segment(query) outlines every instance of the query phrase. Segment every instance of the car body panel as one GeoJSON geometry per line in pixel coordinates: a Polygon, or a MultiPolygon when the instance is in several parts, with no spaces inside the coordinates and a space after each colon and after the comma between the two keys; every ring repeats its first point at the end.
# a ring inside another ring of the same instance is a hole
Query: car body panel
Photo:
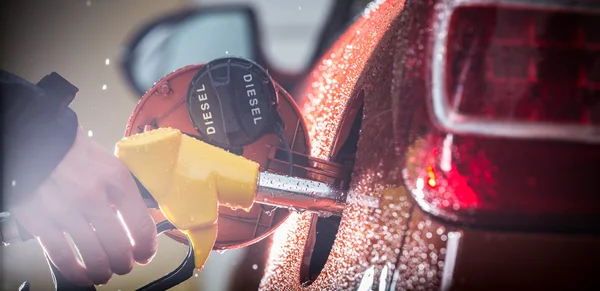
{"type": "Polygon", "coordinates": [[[553,232],[495,230],[471,228],[431,216],[414,203],[412,195],[404,186],[402,171],[419,141],[411,124],[413,116],[426,113],[427,84],[424,80],[424,60],[431,31],[421,18],[429,18],[437,1],[405,1],[377,1],[336,43],[323,57],[304,85],[304,102],[302,106],[311,139],[313,157],[332,159],[332,149],[340,133],[339,128],[350,110],[346,106],[361,94],[364,99],[364,114],[349,196],[349,206],[344,212],[337,236],[325,267],[315,281],[302,287],[300,273],[314,215],[294,213],[275,233],[269,259],[260,290],[559,290],[580,290],[595,284],[595,276],[600,270],[599,236],[553,232]],[[398,136],[410,137],[399,141],[398,136]]]}
{"type": "Polygon", "coordinates": [[[368,286],[373,278],[391,280],[392,270],[401,247],[403,229],[411,207],[406,190],[393,184],[401,180],[394,158],[389,158],[395,155],[393,136],[390,91],[392,74],[386,74],[382,77],[379,73],[392,71],[392,45],[397,27],[390,27],[402,9],[403,1],[379,1],[370,5],[364,16],[356,21],[332,48],[326,53],[324,58],[309,77],[303,93],[306,100],[301,107],[305,116],[311,139],[312,156],[327,159],[335,142],[340,122],[346,112],[346,107],[352,98],[358,98],[363,91],[365,103],[362,131],[358,145],[359,151],[354,168],[351,199],[351,203],[344,212],[337,236],[327,263],[318,278],[309,286],[302,287],[299,275],[305,246],[313,217],[311,213],[294,214],[275,232],[269,260],[261,285],[262,290],[327,290],[354,289],[364,281],[368,286]],[[364,270],[370,270],[367,277],[363,279],[364,270]]]}
{"type": "Polygon", "coordinates": [[[597,283],[596,277],[600,269],[597,263],[600,258],[600,237],[592,235],[583,235],[497,231],[460,227],[434,218],[415,206],[407,232],[406,242],[403,249],[397,276],[398,280],[394,283],[393,290],[408,290],[424,288],[426,290],[594,290],[597,283]]]}

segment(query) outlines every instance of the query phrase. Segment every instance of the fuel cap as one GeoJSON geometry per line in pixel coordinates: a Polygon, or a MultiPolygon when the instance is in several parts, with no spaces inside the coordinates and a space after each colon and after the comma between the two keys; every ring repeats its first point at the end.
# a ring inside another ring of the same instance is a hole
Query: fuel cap
{"type": "MultiPolygon", "coordinates": [[[[192,123],[187,106],[187,101],[192,81],[207,64],[195,64],[178,69],[157,81],[153,87],[148,90],[140,100],[130,117],[125,132],[125,136],[163,127],[177,128],[185,134],[199,138],[197,129],[192,123]]],[[[218,237],[213,249],[218,250],[225,250],[238,248],[258,242],[271,234],[283,223],[291,211],[285,208],[272,208],[256,203],[247,211],[240,209],[234,210],[226,206],[219,206],[218,237]]],[[[287,137],[290,142],[289,146],[294,152],[309,155],[310,147],[308,132],[300,111],[293,99],[280,85],[273,81],[277,95],[277,106],[273,108],[271,125],[275,125],[280,122],[284,125],[282,133],[287,137]],[[278,116],[279,122],[273,118],[278,116]]],[[[260,139],[241,148],[241,155],[258,163],[261,171],[285,175],[289,173],[289,168],[287,164],[273,161],[273,157],[286,147],[277,133],[265,128],[265,132],[260,139]]],[[[188,244],[187,236],[179,230],[175,230],[164,233],[170,238],[182,244],[188,244]]],[[[159,209],[149,209],[153,218],[157,223],[167,220],[159,209]]]]}
{"type": "Polygon", "coordinates": [[[190,83],[187,98],[187,108],[190,119],[202,139],[211,144],[230,149],[244,146],[252,143],[268,132],[272,132],[273,124],[276,120],[277,95],[273,82],[265,70],[254,62],[240,58],[221,58],[210,62],[197,72],[190,83]]]}

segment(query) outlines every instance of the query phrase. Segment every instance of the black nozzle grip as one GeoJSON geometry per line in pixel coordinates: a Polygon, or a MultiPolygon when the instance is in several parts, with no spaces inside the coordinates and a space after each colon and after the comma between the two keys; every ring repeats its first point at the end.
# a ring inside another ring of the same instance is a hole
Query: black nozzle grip
{"type": "Polygon", "coordinates": [[[158,208],[158,204],[154,198],[150,193],[132,173],[132,176],[137,185],[139,191],[143,199],[146,204],[147,208],[158,208]]]}

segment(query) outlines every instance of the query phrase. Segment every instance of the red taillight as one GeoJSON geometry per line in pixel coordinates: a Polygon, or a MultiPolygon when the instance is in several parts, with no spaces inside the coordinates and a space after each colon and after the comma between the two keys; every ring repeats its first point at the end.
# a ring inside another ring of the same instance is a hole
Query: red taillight
{"type": "Polygon", "coordinates": [[[475,5],[473,1],[443,1],[469,4],[444,7],[435,18],[439,22],[434,31],[431,51],[429,116],[417,118],[412,126],[417,138],[409,149],[404,174],[406,182],[420,206],[431,213],[444,218],[477,225],[516,228],[550,228],[558,230],[600,229],[600,186],[596,184],[600,177],[600,16],[597,5],[587,10],[566,5],[515,5],[500,6],[496,0],[493,5],[475,5]]]}
{"type": "Polygon", "coordinates": [[[600,125],[600,49],[600,18],[598,14],[587,13],[583,11],[537,10],[522,8],[502,8],[489,6],[485,7],[461,7],[456,9],[450,21],[447,50],[447,68],[446,95],[454,111],[470,117],[529,122],[545,122],[563,124],[587,124],[600,125]]]}

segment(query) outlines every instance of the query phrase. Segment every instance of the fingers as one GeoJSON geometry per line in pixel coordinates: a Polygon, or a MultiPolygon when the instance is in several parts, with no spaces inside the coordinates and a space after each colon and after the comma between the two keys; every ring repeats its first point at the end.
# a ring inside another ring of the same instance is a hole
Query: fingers
{"type": "Polygon", "coordinates": [[[18,222],[29,232],[37,238],[44,251],[63,276],[74,283],[81,286],[92,286],[93,282],[88,275],[86,267],[80,263],[74,250],[60,225],[56,223],[57,218],[55,214],[58,212],[55,206],[57,202],[48,203],[43,199],[46,194],[53,190],[55,185],[51,183],[47,183],[38,190],[38,198],[33,199],[22,205],[11,210],[18,222]]]}
{"type": "MultiPolygon", "coordinates": [[[[111,269],[115,274],[122,275],[129,273],[133,267],[133,256],[132,245],[123,226],[117,216],[116,212],[111,207],[102,207],[94,208],[90,207],[84,214],[92,226],[98,239],[106,253],[111,269]]],[[[106,200],[102,205],[110,205],[106,200]]]]}
{"type": "Polygon", "coordinates": [[[58,229],[53,227],[46,227],[44,231],[40,233],[38,239],[49,258],[65,278],[80,286],[89,286],[93,285],[93,281],[88,277],[86,268],[78,261],[74,251],[71,247],[66,236],[58,229]]]}
{"type": "Polygon", "coordinates": [[[75,250],[71,246],[63,231],[53,223],[50,215],[36,203],[33,202],[30,209],[16,209],[15,214],[20,224],[32,234],[37,237],[40,244],[49,258],[65,278],[80,286],[89,286],[93,285],[92,280],[88,277],[86,268],[80,263],[75,254],[75,250]],[[35,210],[34,216],[30,211],[35,210]]]}
{"type": "Polygon", "coordinates": [[[126,173],[119,177],[121,180],[117,187],[113,187],[109,192],[109,198],[122,216],[123,221],[127,228],[134,242],[133,253],[134,260],[139,263],[144,264],[148,263],[156,253],[157,243],[157,234],[155,224],[151,217],[147,208],[131,175],[128,171],[123,171],[126,173]]]}
{"type": "MultiPolygon", "coordinates": [[[[87,191],[82,188],[76,187],[66,187],[54,181],[48,181],[45,185],[38,190],[40,195],[38,201],[44,205],[49,220],[53,221],[58,229],[67,233],[71,238],[80,254],[87,272],[87,276],[95,285],[106,284],[111,277],[113,273],[111,269],[108,257],[98,237],[104,234],[96,234],[89,222],[82,213],[89,212],[94,208],[96,213],[99,211],[111,211],[110,205],[107,202],[103,203],[98,197],[106,196],[106,190],[100,189],[95,189],[92,191],[87,191]],[[88,194],[83,196],[81,193],[88,194]]],[[[45,249],[52,246],[44,244],[45,249]]]]}
{"type": "Polygon", "coordinates": [[[66,231],[72,239],[78,249],[86,269],[88,276],[93,283],[97,285],[105,284],[109,281],[113,274],[108,257],[96,234],[87,220],[81,216],[75,214],[70,215],[71,219],[68,223],[64,223],[63,226],[66,231]]]}
{"type": "Polygon", "coordinates": [[[79,131],[77,138],[72,147],[52,173],[31,196],[11,208],[11,214],[16,214],[17,221],[29,232],[38,237],[49,258],[68,279],[80,285],[105,284],[113,274],[126,274],[132,270],[134,260],[140,263],[146,263],[156,254],[157,238],[155,225],[127,168],[117,159],[98,144],[94,143],[79,131]],[[83,264],[78,261],[76,251],[71,246],[65,232],[71,237],[82,258],[83,264]],[[126,226],[122,225],[111,204],[119,210],[126,226]],[[129,230],[136,246],[132,246],[125,227],[129,230]]]}

